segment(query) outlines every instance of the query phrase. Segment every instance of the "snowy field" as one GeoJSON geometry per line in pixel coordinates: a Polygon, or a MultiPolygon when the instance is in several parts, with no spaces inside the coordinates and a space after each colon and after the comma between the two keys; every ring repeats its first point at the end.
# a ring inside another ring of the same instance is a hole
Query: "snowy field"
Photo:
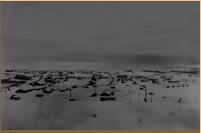
{"type": "Polygon", "coordinates": [[[45,74],[34,73],[38,75],[30,82],[37,81],[43,83],[45,78],[46,78],[50,75],[58,82],[51,86],[47,83],[41,87],[46,87],[46,91],[53,91],[50,93],[44,93],[40,86],[33,86],[26,84],[16,87],[12,87],[8,90],[2,89],[1,94],[1,128],[4,130],[36,130],[40,129],[75,130],[154,130],[200,130],[200,80],[199,76],[191,75],[184,73],[173,73],[169,72],[164,74],[157,74],[153,72],[133,71],[134,72],[116,71],[94,71],[91,73],[84,73],[77,71],[73,71],[73,74],[66,74],[69,76],[65,82],[65,78],[58,79],[57,80],[53,74],[45,74]],[[114,101],[100,101],[100,94],[104,92],[108,94],[113,93],[114,101]],[[159,84],[156,84],[149,81],[143,82],[135,76],[140,76],[158,79],[159,84]],[[95,85],[87,85],[95,73],[108,78],[100,78],[96,77],[95,85]],[[172,77],[172,80],[181,82],[175,83],[169,83],[166,81],[162,80],[161,76],[166,77],[172,77]],[[38,89],[27,93],[15,93],[18,89],[28,90],[33,88],[38,89]],[[127,75],[127,77],[123,83],[118,79],[118,75],[127,75]],[[20,100],[10,100],[10,98],[13,94],[20,98],[20,100]],[[71,89],[71,95],[76,101],[69,101],[70,97],[70,93],[69,89],[71,89]],[[43,94],[43,97],[36,97],[36,94],[43,94]],[[94,97],[90,97],[94,93],[98,95],[94,97]],[[146,95],[147,102],[143,101],[146,95]],[[79,81],[77,77],[83,77],[79,81]],[[71,87],[75,85],[75,89],[71,87]],[[63,92],[59,91],[61,90],[66,90],[63,92]],[[145,94],[145,90],[147,91],[147,95],[145,94]],[[150,95],[152,91],[153,95],[150,95]],[[181,99],[181,102],[177,102],[181,99]]]}

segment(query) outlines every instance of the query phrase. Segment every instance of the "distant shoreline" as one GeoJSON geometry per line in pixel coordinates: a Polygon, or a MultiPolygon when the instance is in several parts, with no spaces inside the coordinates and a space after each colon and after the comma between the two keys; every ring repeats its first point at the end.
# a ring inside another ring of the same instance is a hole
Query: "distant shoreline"
{"type": "Polygon", "coordinates": [[[70,67],[68,66],[51,66],[54,67],[70,67]]]}

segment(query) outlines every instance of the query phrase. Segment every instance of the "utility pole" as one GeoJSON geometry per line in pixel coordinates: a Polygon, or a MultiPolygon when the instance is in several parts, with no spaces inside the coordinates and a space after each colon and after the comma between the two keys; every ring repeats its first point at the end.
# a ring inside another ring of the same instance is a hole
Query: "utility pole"
{"type": "Polygon", "coordinates": [[[144,101],[147,102],[146,95],[147,97],[147,90],[145,88],[145,96],[144,101]]]}

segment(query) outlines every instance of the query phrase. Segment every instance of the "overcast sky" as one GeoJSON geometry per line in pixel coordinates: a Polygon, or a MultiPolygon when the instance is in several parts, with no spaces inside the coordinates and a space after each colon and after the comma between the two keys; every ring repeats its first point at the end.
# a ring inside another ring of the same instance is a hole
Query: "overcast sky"
{"type": "Polygon", "coordinates": [[[1,2],[1,59],[4,61],[86,61],[114,61],[119,62],[123,61],[127,62],[134,61],[146,61],[159,63],[163,63],[163,61],[189,63],[199,63],[200,53],[200,6],[199,2],[1,2]]]}

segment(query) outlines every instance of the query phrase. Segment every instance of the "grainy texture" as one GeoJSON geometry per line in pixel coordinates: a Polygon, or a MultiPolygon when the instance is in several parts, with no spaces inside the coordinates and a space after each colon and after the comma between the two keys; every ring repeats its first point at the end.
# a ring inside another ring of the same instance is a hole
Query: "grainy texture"
{"type": "Polygon", "coordinates": [[[114,130],[200,130],[200,124],[200,13],[200,2],[1,2],[1,128],[4,130],[35,130],[39,129],[50,130],[105,130],[109,129],[114,130]]]}

